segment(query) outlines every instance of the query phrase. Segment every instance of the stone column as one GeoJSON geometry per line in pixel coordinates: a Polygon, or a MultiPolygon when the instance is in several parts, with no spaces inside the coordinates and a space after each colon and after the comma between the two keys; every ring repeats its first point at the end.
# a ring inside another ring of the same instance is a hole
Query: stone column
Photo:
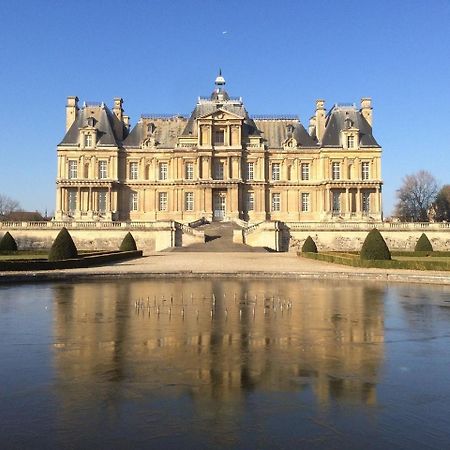
{"type": "Polygon", "coordinates": [[[361,215],[361,191],[359,187],[357,188],[356,201],[356,212],[360,217],[361,215]]]}

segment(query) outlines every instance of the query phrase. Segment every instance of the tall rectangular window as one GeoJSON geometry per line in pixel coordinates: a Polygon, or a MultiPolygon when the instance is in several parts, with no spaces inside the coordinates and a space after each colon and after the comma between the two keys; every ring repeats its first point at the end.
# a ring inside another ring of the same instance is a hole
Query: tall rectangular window
{"type": "Polygon", "coordinates": [[[338,162],[333,162],[332,165],[332,179],[335,180],[339,180],[340,178],[340,163],[338,162]]]}
{"type": "Polygon", "coordinates": [[[68,178],[71,179],[77,179],[78,165],[77,161],[71,160],[69,160],[68,165],[68,178]]]}
{"type": "Polygon", "coordinates": [[[364,191],[361,193],[362,197],[362,206],[362,211],[364,214],[368,214],[370,211],[370,193],[366,191],[364,191]]]}
{"type": "Polygon", "coordinates": [[[138,193],[136,192],[132,192],[130,195],[130,211],[137,211],[138,209],[138,193]]]}
{"type": "Polygon", "coordinates": [[[93,143],[93,136],[90,134],[85,134],[84,137],[84,146],[88,148],[92,147],[93,143]]]}
{"type": "Polygon", "coordinates": [[[103,160],[100,160],[98,163],[98,175],[99,179],[105,179],[108,177],[107,168],[107,161],[103,160]]]}
{"type": "Polygon", "coordinates": [[[217,180],[223,180],[224,178],[224,162],[220,161],[215,161],[214,166],[214,179],[217,180]]]}
{"type": "Polygon", "coordinates": [[[281,180],[280,179],[280,163],[272,163],[272,180],[277,181],[281,180]]]}
{"type": "Polygon", "coordinates": [[[246,172],[247,180],[253,180],[254,178],[254,163],[252,162],[247,162],[247,170],[246,172]]]}
{"type": "Polygon", "coordinates": [[[225,141],[225,130],[223,129],[216,129],[214,132],[214,145],[224,145],[225,141]]]}
{"type": "Polygon", "coordinates": [[[187,162],[185,165],[185,178],[188,180],[193,180],[194,178],[194,164],[191,162],[187,162]]]}
{"type": "Polygon", "coordinates": [[[361,168],[362,170],[362,180],[367,180],[369,179],[370,171],[370,163],[368,162],[362,162],[361,168]]]}
{"type": "Polygon", "coordinates": [[[353,135],[348,135],[347,138],[347,148],[351,149],[355,147],[355,136],[353,135]]]}
{"type": "Polygon", "coordinates": [[[309,180],[310,175],[309,170],[309,164],[307,163],[302,163],[301,166],[301,179],[304,180],[309,180]]]}
{"type": "Polygon", "coordinates": [[[107,199],[107,191],[103,190],[100,190],[98,193],[97,210],[102,213],[106,211],[107,199]]]}
{"type": "Polygon", "coordinates": [[[68,209],[69,213],[74,213],[77,207],[77,190],[75,189],[69,189],[68,192],[68,209]]]}
{"type": "Polygon", "coordinates": [[[253,211],[254,209],[254,192],[247,192],[247,211],[253,211]]]}
{"type": "Polygon", "coordinates": [[[132,180],[137,180],[138,178],[138,162],[130,162],[129,169],[129,178],[132,180]]]}
{"type": "Polygon", "coordinates": [[[333,191],[332,194],[332,211],[335,215],[336,214],[340,213],[341,209],[340,200],[340,192],[333,191]]]}
{"type": "Polygon", "coordinates": [[[310,208],[310,197],[309,193],[302,193],[301,196],[301,211],[304,212],[308,212],[310,208]]]}
{"type": "Polygon", "coordinates": [[[166,162],[161,162],[163,163],[159,163],[159,180],[167,180],[168,178],[168,163],[166,162]]]}
{"type": "Polygon", "coordinates": [[[194,211],[194,193],[192,192],[185,192],[185,211],[194,211]]]}
{"type": "Polygon", "coordinates": [[[167,192],[160,192],[159,195],[159,211],[167,211],[168,201],[168,197],[167,192]]]}
{"type": "Polygon", "coordinates": [[[272,200],[271,204],[272,208],[272,211],[277,212],[281,210],[281,198],[280,193],[272,193],[272,200]]]}

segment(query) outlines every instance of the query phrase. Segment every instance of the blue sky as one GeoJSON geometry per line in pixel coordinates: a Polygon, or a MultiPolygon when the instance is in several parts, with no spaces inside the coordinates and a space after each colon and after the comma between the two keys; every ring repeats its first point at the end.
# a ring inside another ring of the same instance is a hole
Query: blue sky
{"type": "Polygon", "coordinates": [[[110,106],[114,96],[123,96],[125,110],[134,125],[142,113],[189,113],[194,107],[197,96],[210,95],[218,68],[222,68],[230,95],[242,96],[249,114],[298,114],[305,125],[313,113],[315,99],[324,98],[329,109],[336,102],[359,102],[361,97],[372,96],[374,109],[374,135],[383,148],[384,212],[390,215],[403,176],[425,168],[443,184],[450,183],[450,142],[447,110],[450,104],[450,0],[360,1],[355,0],[301,1],[133,0],[62,1],[58,0],[15,0],[1,3],[0,52],[0,119],[3,127],[1,151],[2,161],[0,192],[18,200],[26,210],[54,211],[55,196],[56,146],[64,134],[66,96],[75,94],[83,101],[104,101],[110,106]]]}

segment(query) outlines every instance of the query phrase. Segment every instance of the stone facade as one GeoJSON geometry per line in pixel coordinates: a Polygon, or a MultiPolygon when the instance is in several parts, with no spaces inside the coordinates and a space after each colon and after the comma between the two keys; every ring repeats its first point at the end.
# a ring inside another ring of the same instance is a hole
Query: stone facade
{"type": "Polygon", "coordinates": [[[372,107],[370,98],[363,98],[359,109],[354,105],[334,105],[327,113],[324,100],[317,100],[315,112],[306,129],[297,117],[252,117],[248,115],[241,98],[231,98],[224,89],[225,81],[220,74],[216,79],[214,92],[207,98],[199,98],[191,117],[143,115],[131,130],[129,117],[124,114],[122,98],[116,98],[111,110],[104,104],[85,103],[79,109],[77,97],[68,97],[66,112],[66,135],[57,147],[58,167],[57,171],[56,220],[95,221],[149,221],[172,220],[188,223],[204,217],[208,220],[243,220],[247,222],[276,221],[300,222],[363,221],[379,222],[382,218],[381,148],[372,135],[372,107]]]}

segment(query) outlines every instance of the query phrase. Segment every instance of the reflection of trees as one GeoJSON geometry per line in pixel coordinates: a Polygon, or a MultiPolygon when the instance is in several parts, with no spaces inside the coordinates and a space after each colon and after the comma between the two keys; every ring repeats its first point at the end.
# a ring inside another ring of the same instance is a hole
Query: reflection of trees
{"type": "Polygon", "coordinates": [[[378,371],[383,357],[383,289],[362,284],[285,281],[271,282],[256,280],[195,280],[182,279],[158,281],[122,281],[115,283],[88,283],[54,287],[55,308],[54,333],[57,344],[54,353],[57,376],[61,386],[59,394],[67,409],[74,403],[105,404],[116,411],[128,395],[140,397],[160,395],[161,387],[170,386],[181,395],[188,395],[196,406],[197,413],[229,427],[232,421],[223,419],[234,417],[244,407],[246,395],[251,392],[296,391],[311,387],[319,403],[326,404],[331,398],[360,403],[374,403],[378,371]],[[136,311],[134,304],[138,299],[144,306],[136,311]],[[293,309],[286,307],[289,298],[293,309]],[[78,383],[71,388],[70,384],[74,379],[78,383]],[[82,386],[83,395],[77,390],[82,386]]]}

